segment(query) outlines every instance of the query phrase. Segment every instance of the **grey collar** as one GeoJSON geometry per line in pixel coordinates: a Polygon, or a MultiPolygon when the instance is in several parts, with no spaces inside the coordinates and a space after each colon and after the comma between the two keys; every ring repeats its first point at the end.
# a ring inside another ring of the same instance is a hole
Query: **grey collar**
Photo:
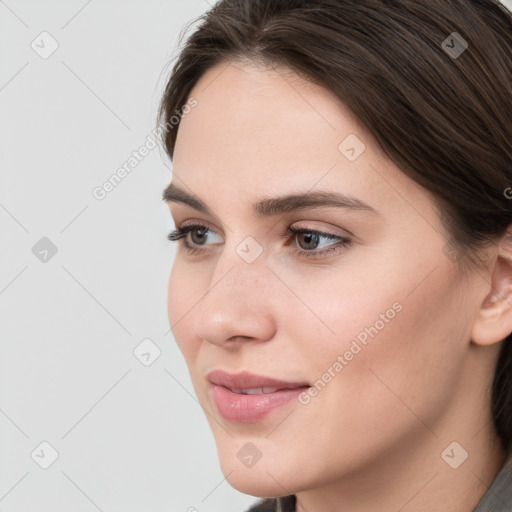
{"type": "Polygon", "coordinates": [[[473,512],[508,512],[511,510],[510,506],[512,502],[512,449],[506,457],[503,466],[484,495],[479,502],[473,512]]]}

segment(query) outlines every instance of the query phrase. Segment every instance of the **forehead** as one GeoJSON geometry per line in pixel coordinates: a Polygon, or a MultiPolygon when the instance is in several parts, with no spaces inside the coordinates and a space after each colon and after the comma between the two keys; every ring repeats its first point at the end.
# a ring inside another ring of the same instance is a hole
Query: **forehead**
{"type": "Polygon", "coordinates": [[[371,136],[332,91],[303,79],[289,69],[281,67],[266,67],[250,63],[228,62],[219,64],[205,73],[189,94],[198,101],[198,106],[182,120],[177,137],[193,128],[194,133],[205,136],[205,142],[216,140],[229,136],[238,142],[244,141],[247,150],[253,147],[263,150],[262,145],[273,147],[279,146],[285,148],[290,145],[298,146],[305,139],[311,142],[308,148],[323,141],[318,150],[338,149],[335,143],[345,132],[359,132],[361,138],[367,139],[371,136]]]}
{"type": "Polygon", "coordinates": [[[177,137],[173,162],[176,174],[193,193],[201,197],[212,197],[212,190],[220,197],[234,196],[241,199],[274,196],[292,190],[331,189],[358,197],[380,210],[379,204],[397,201],[397,194],[411,194],[411,187],[419,194],[418,186],[397,169],[383,154],[368,131],[351,111],[329,90],[305,80],[287,68],[269,68],[260,65],[224,62],[208,70],[200,79],[189,95],[198,103],[181,121],[177,137]],[[356,160],[348,159],[344,152],[346,139],[365,148],[356,160]]]}

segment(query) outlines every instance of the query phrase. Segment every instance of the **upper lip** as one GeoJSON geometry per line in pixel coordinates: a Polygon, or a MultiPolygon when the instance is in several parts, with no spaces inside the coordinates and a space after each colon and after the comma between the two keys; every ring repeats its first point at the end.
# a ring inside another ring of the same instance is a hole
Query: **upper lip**
{"type": "Polygon", "coordinates": [[[310,385],[305,382],[293,382],[275,379],[270,377],[259,375],[244,371],[234,374],[229,373],[220,369],[216,369],[208,373],[207,378],[211,383],[223,386],[232,389],[247,389],[263,387],[275,387],[281,389],[289,389],[308,386],[310,385]]]}

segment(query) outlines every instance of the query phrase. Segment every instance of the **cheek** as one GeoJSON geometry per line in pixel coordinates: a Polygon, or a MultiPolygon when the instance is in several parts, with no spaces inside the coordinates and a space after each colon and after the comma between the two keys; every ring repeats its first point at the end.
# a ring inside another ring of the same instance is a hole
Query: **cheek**
{"type": "Polygon", "coordinates": [[[195,284],[197,280],[192,272],[177,259],[174,263],[169,277],[167,302],[169,323],[175,340],[188,363],[191,359],[199,347],[200,339],[194,335],[192,328],[192,323],[194,312],[193,306],[198,302],[199,298],[198,292],[195,291],[195,284]]]}
{"type": "Polygon", "coordinates": [[[344,432],[360,433],[363,424],[371,440],[393,435],[416,421],[409,408],[428,423],[441,414],[460,375],[463,362],[463,332],[467,330],[466,319],[453,313],[458,310],[463,291],[455,292],[457,277],[448,265],[439,265],[435,272],[415,288],[421,277],[417,271],[398,273],[394,280],[389,273],[379,281],[361,276],[348,277],[344,280],[325,280],[322,294],[302,292],[309,307],[318,314],[322,322],[307,315],[297,315],[298,321],[290,338],[301,341],[301,360],[311,369],[310,377],[318,384],[319,394],[311,400],[311,412],[327,413],[331,419],[323,424],[333,429],[332,436],[342,424],[344,432]],[[384,418],[389,432],[385,433],[382,424],[384,418]]]}

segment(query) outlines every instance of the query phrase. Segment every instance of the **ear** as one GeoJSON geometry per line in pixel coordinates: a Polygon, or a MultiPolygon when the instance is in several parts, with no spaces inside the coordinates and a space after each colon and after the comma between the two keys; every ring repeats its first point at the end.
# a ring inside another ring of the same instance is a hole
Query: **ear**
{"type": "Polygon", "coordinates": [[[498,242],[498,253],[495,260],[491,278],[490,291],[483,301],[473,327],[471,340],[480,345],[490,345],[504,340],[512,331],[512,225],[510,225],[506,232],[498,242]]]}

